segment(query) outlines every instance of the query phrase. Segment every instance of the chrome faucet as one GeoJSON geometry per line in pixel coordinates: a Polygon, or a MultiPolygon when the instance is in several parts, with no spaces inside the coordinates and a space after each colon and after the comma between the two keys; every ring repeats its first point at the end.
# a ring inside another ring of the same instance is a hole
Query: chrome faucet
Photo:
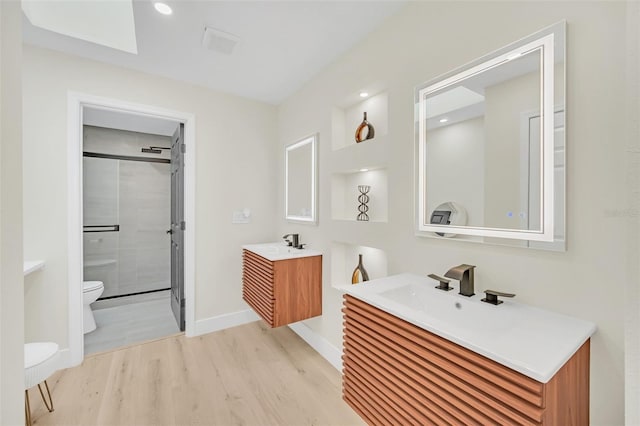
{"type": "Polygon", "coordinates": [[[462,264],[452,268],[445,273],[445,277],[451,278],[459,280],[460,284],[459,289],[459,294],[470,297],[474,295],[474,271],[475,265],[462,264]]]}
{"type": "Polygon", "coordinates": [[[299,234],[287,234],[282,237],[285,241],[286,241],[288,246],[293,246],[291,247],[298,248],[299,246],[299,234]],[[288,237],[292,237],[292,240],[289,240],[288,237]]]}

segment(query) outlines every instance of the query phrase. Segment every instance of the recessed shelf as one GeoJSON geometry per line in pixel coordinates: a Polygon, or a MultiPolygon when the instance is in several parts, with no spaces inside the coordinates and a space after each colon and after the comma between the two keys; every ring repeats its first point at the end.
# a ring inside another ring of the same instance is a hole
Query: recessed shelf
{"type": "Polygon", "coordinates": [[[386,168],[374,169],[363,172],[358,171],[352,172],[337,172],[332,174],[331,181],[331,201],[332,219],[336,220],[357,221],[359,202],[357,197],[361,194],[358,190],[358,185],[369,185],[371,188],[368,194],[370,200],[367,204],[369,208],[367,213],[369,217],[369,222],[387,222],[388,218],[388,181],[386,168]]]}
{"type": "Polygon", "coordinates": [[[343,288],[351,285],[351,277],[354,270],[358,264],[359,254],[363,254],[363,265],[369,276],[370,280],[387,276],[387,256],[385,251],[373,247],[361,246],[338,242],[333,242],[331,246],[331,281],[334,288],[343,288]]]}
{"type": "Polygon", "coordinates": [[[353,144],[331,153],[331,171],[344,173],[360,171],[363,168],[374,169],[387,167],[388,161],[387,135],[382,135],[358,144],[353,144]]]}
{"type": "Polygon", "coordinates": [[[351,220],[332,220],[331,233],[330,237],[333,240],[355,245],[377,247],[381,242],[388,241],[390,229],[388,222],[363,222],[351,220]]]}
{"type": "Polygon", "coordinates": [[[387,92],[382,92],[377,94],[345,108],[335,107],[332,110],[332,146],[333,150],[337,150],[354,145],[364,145],[388,134],[388,96],[387,92]],[[357,144],[355,140],[355,131],[362,121],[364,112],[367,112],[368,122],[375,128],[375,138],[357,144]]]}

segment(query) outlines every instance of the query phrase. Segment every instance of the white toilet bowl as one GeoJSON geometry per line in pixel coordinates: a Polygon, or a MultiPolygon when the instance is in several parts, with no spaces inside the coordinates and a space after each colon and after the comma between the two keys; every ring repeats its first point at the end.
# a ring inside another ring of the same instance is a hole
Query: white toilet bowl
{"type": "Polygon", "coordinates": [[[104,291],[104,286],[102,281],[85,281],[83,284],[83,329],[85,334],[95,330],[97,326],[91,309],[90,304],[96,301],[104,291]]]}

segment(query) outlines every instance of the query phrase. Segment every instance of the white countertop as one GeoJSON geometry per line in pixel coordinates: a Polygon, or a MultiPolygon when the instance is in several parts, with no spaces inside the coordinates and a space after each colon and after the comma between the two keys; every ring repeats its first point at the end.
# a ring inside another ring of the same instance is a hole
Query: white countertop
{"type": "Polygon", "coordinates": [[[291,247],[280,241],[280,242],[257,244],[243,245],[242,248],[252,252],[262,257],[272,261],[284,260],[296,258],[309,257],[323,255],[320,251],[305,248],[303,249],[298,249],[291,247]]]}
{"type": "Polygon", "coordinates": [[[45,262],[41,260],[36,260],[34,261],[24,261],[23,264],[23,268],[24,274],[25,276],[31,273],[43,268],[45,264],[45,262]]]}
{"type": "Polygon", "coordinates": [[[469,297],[458,295],[457,289],[447,292],[435,288],[437,282],[428,278],[412,274],[402,274],[369,281],[344,289],[347,293],[380,309],[495,361],[542,383],[547,383],[596,330],[594,323],[518,303],[510,299],[499,298],[505,302],[496,306],[481,301],[485,293],[469,297]]]}

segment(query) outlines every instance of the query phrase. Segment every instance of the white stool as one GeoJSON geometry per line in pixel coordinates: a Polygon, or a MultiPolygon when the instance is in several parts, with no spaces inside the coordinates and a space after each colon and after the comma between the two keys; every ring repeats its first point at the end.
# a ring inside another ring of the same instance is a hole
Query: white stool
{"type": "Polygon", "coordinates": [[[31,414],[28,391],[31,388],[37,385],[45,405],[51,413],[54,409],[52,399],[46,379],[58,370],[58,363],[59,349],[58,344],[51,342],[38,342],[36,343],[27,343],[24,347],[25,375],[25,412],[27,425],[31,426],[31,414]],[[49,401],[46,399],[40,384],[44,382],[49,401]]]}

